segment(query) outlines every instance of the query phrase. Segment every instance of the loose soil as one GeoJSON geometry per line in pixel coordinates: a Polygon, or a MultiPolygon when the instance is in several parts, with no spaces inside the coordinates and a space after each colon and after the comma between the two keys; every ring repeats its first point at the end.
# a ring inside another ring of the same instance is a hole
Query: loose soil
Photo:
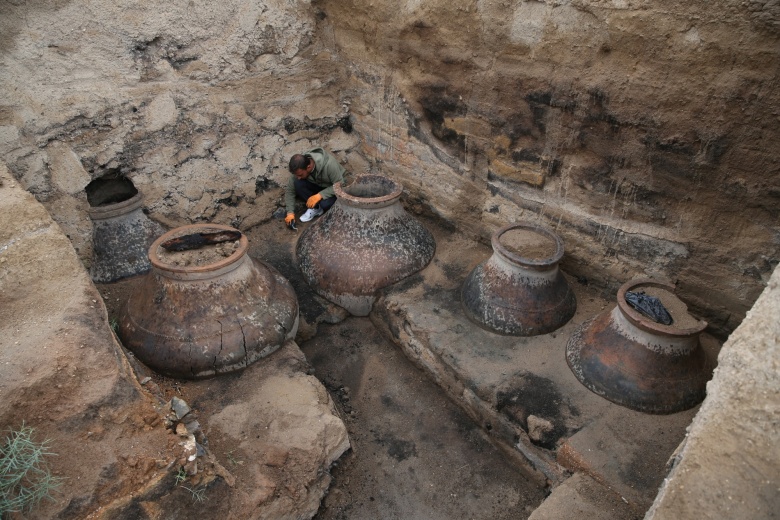
{"type": "Polygon", "coordinates": [[[508,250],[513,253],[524,258],[539,260],[550,258],[557,252],[557,244],[548,237],[533,231],[524,229],[512,229],[502,234],[499,239],[500,243],[508,250]]]}
{"type": "Polygon", "coordinates": [[[663,288],[652,286],[640,286],[633,289],[636,291],[642,291],[649,296],[657,297],[672,317],[672,326],[678,329],[687,329],[694,328],[699,326],[699,321],[688,313],[688,306],[673,293],[663,288]]]}
{"type": "Polygon", "coordinates": [[[203,266],[215,263],[231,256],[239,248],[239,241],[228,242],[212,245],[206,245],[197,249],[175,252],[177,251],[169,251],[160,246],[157,249],[158,258],[165,264],[180,267],[196,267],[203,266]]]}

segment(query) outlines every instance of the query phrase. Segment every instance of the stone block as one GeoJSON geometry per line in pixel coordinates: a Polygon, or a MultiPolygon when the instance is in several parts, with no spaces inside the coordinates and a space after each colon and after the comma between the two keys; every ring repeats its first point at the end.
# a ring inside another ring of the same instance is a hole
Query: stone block
{"type": "Polygon", "coordinates": [[[59,190],[72,195],[83,191],[87,185],[91,180],[91,176],[84,168],[79,158],[71,148],[63,143],[58,141],[53,141],[47,148],[47,152],[49,159],[49,167],[51,172],[52,182],[59,190]]]}
{"type": "Polygon", "coordinates": [[[445,117],[443,126],[458,133],[472,138],[483,139],[489,139],[491,136],[491,127],[489,122],[479,117],[469,116],[465,117],[445,117]]]}
{"type": "Polygon", "coordinates": [[[545,173],[540,165],[524,162],[517,164],[507,162],[501,159],[493,159],[490,163],[490,170],[493,174],[508,180],[529,184],[536,187],[543,187],[545,182],[545,173]]]}
{"type": "Polygon", "coordinates": [[[156,96],[147,107],[145,111],[146,129],[150,132],[155,132],[161,130],[167,126],[176,122],[178,115],[178,110],[175,102],[171,94],[167,92],[156,96]]]}
{"type": "Polygon", "coordinates": [[[637,518],[637,513],[630,508],[616,493],[583,474],[577,473],[555,488],[551,494],[530,516],[528,520],[556,520],[571,519],[604,520],[633,520],[637,518]]]}

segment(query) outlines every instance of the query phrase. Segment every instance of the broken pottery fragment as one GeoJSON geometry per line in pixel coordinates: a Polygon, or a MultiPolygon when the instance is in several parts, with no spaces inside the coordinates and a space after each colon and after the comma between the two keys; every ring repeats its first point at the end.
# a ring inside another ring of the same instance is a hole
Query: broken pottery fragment
{"type": "Polygon", "coordinates": [[[622,406],[645,413],[668,414],[688,409],[701,402],[705,396],[706,385],[712,370],[699,341],[700,334],[707,326],[706,322],[693,319],[684,308],[675,314],[673,325],[663,325],[637,311],[626,300],[626,292],[652,288],[666,290],[671,296],[668,301],[684,305],[673,295],[674,287],[647,279],[640,279],[625,283],[618,291],[616,306],[585,322],[575,330],[567,345],[566,356],[569,367],[582,384],[595,393],[622,406]]]}
{"type": "Polygon", "coordinates": [[[564,253],[563,242],[556,234],[542,227],[528,224],[510,224],[496,231],[492,237],[493,255],[470,272],[462,288],[462,303],[466,315],[480,326],[499,334],[519,336],[533,336],[551,332],[559,328],[569,321],[576,311],[576,300],[573,292],[557,266],[564,253]]]}
{"type": "MultiPolygon", "coordinates": [[[[196,232],[236,231],[229,227],[212,224],[201,224],[177,228],[163,235],[152,244],[149,253],[152,268],[128,299],[121,314],[118,333],[125,346],[150,367],[166,375],[190,379],[201,378],[239,370],[277,350],[284,342],[295,337],[298,325],[298,307],[297,298],[289,282],[272,267],[247,256],[248,239],[242,234],[236,248],[226,257],[208,261],[202,265],[175,265],[167,253],[163,261],[162,242],[184,234],[196,232]]],[[[175,254],[180,255],[194,253],[189,251],[175,254]]],[[[201,248],[197,252],[209,253],[201,248]]]]}
{"type": "Polygon", "coordinates": [[[304,231],[297,243],[296,252],[297,260],[306,281],[318,294],[344,308],[355,316],[366,316],[370,312],[378,290],[394,283],[424,268],[431,260],[435,251],[435,242],[430,232],[404,210],[400,202],[403,187],[392,179],[377,175],[361,175],[348,187],[334,186],[338,202],[327,213],[304,231]]]}

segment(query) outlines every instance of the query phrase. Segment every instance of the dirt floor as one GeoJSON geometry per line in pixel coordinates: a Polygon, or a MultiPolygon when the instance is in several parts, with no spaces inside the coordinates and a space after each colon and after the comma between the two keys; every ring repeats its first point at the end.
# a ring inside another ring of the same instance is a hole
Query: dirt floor
{"type": "Polygon", "coordinates": [[[347,425],[353,448],[334,471],[334,481],[317,517],[324,520],[377,518],[432,519],[470,518],[513,519],[527,518],[544,497],[540,482],[511,464],[486,438],[481,430],[393,345],[386,342],[367,318],[350,318],[341,324],[321,327],[317,337],[304,344],[302,350],[315,368],[315,373],[335,398],[347,425]]]}

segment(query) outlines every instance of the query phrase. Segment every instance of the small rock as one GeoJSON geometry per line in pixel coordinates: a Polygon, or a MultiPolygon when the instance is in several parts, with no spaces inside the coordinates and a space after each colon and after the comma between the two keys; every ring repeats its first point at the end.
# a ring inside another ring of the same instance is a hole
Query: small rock
{"type": "Polygon", "coordinates": [[[196,460],[192,459],[185,463],[183,467],[185,471],[188,476],[195,476],[198,472],[198,463],[196,460]]]}
{"type": "Polygon", "coordinates": [[[188,435],[183,442],[180,443],[183,449],[183,454],[188,462],[196,460],[198,453],[197,443],[193,435],[188,435]]]}
{"type": "Polygon", "coordinates": [[[266,465],[272,467],[280,467],[284,465],[289,455],[288,451],[282,448],[270,446],[263,452],[263,460],[266,465]]]}
{"type": "Polygon", "coordinates": [[[194,420],[193,421],[187,422],[185,425],[186,429],[190,433],[194,435],[198,434],[201,430],[201,426],[199,422],[200,421],[194,420]]]}
{"type": "Polygon", "coordinates": [[[150,426],[155,426],[161,423],[161,418],[155,411],[151,411],[144,415],[143,419],[146,424],[150,426]]]}
{"type": "Polygon", "coordinates": [[[187,428],[184,424],[180,423],[179,422],[176,426],[176,434],[185,437],[189,436],[190,434],[187,428]]]}
{"type": "Polygon", "coordinates": [[[171,408],[176,415],[177,419],[181,419],[191,411],[191,409],[184,400],[177,397],[173,397],[171,401],[171,408]]]}
{"type": "Polygon", "coordinates": [[[545,442],[554,429],[553,423],[548,420],[530,414],[527,419],[528,429],[528,434],[531,440],[535,442],[545,442]]]}

